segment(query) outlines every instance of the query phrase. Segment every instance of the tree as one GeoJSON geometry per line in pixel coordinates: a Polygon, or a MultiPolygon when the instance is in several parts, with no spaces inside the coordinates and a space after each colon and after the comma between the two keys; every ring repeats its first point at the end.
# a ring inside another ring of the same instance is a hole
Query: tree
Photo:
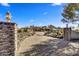
{"type": "Polygon", "coordinates": [[[67,26],[65,27],[68,27],[68,23],[72,22],[72,23],[79,20],[79,4],[77,3],[71,3],[66,5],[65,4],[64,9],[62,14],[63,18],[61,21],[64,23],[67,23],[67,26]]]}

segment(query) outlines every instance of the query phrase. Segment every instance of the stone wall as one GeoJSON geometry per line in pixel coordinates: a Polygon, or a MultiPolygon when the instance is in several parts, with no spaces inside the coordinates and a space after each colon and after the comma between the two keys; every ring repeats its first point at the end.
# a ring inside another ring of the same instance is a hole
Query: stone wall
{"type": "Polygon", "coordinates": [[[0,56],[14,56],[16,51],[16,43],[17,35],[16,24],[14,23],[0,22],[0,56]]]}

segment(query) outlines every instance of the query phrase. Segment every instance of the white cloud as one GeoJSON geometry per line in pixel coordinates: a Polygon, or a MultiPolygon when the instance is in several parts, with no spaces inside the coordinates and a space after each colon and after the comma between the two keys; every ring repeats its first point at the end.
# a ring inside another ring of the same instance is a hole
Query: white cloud
{"type": "Polygon", "coordinates": [[[47,12],[43,12],[43,15],[47,15],[49,13],[47,12]]]}
{"type": "Polygon", "coordinates": [[[58,5],[62,5],[62,3],[53,3],[50,5],[54,6],[58,5]]]}
{"type": "Polygon", "coordinates": [[[1,3],[2,6],[10,7],[11,6],[7,3],[1,3]]]}
{"type": "Polygon", "coordinates": [[[30,22],[34,22],[34,19],[31,19],[30,22]]]}

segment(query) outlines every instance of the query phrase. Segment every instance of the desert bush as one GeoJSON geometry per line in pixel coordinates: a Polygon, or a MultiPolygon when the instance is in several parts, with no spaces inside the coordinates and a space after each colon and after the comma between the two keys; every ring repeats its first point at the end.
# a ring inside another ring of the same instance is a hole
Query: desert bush
{"type": "Polygon", "coordinates": [[[63,38],[63,33],[58,30],[51,30],[53,31],[49,31],[44,34],[46,36],[48,36],[58,38],[63,38]]]}

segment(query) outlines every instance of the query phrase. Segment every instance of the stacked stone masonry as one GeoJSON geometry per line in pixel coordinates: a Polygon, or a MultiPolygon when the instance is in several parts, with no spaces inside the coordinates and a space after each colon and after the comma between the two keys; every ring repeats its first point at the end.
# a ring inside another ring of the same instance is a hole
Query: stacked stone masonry
{"type": "Polygon", "coordinates": [[[0,56],[14,56],[15,54],[15,44],[16,34],[15,36],[16,32],[16,24],[14,23],[0,22],[0,56]]]}

